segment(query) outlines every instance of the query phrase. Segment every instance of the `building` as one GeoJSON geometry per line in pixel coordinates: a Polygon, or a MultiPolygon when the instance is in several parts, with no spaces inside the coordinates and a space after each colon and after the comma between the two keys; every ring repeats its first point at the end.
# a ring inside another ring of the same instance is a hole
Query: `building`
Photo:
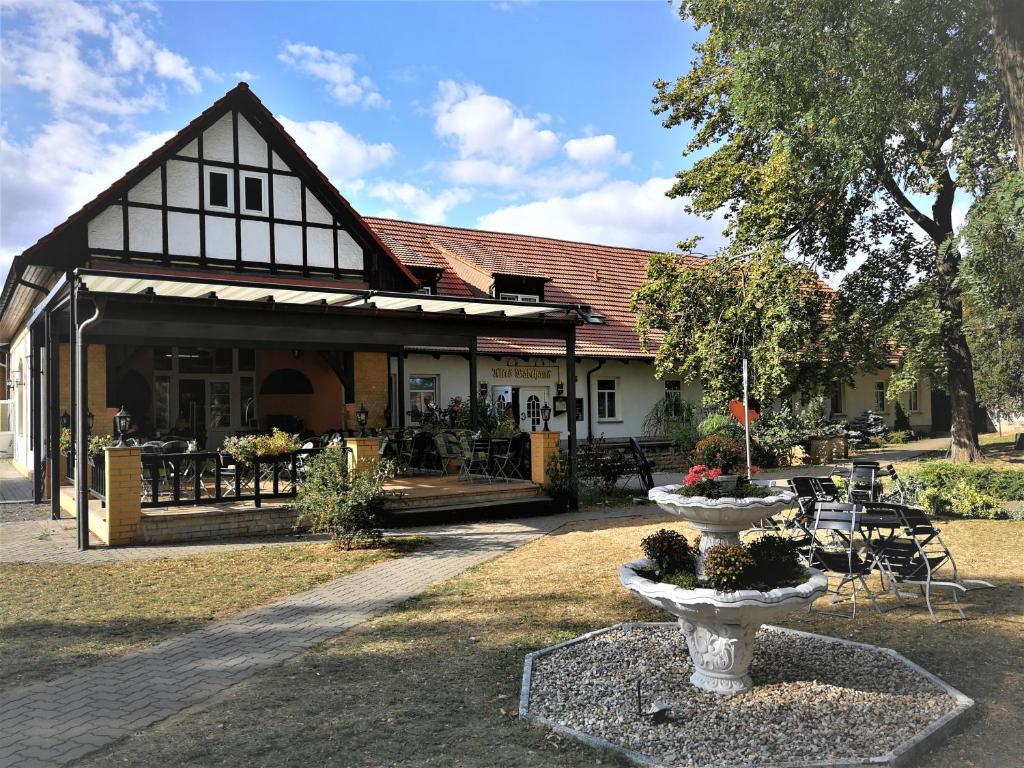
{"type": "MultiPolygon", "coordinates": [[[[651,352],[640,348],[628,299],[644,278],[649,251],[359,216],[243,82],[234,88],[131,171],[15,259],[0,296],[0,338],[6,387],[0,417],[16,467],[43,480],[46,443],[54,444],[65,412],[81,433],[110,433],[111,416],[124,405],[143,433],[184,434],[213,449],[234,432],[278,426],[295,431],[354,430],[357,406],[366,405],[369,428],[405,424],[406,411],[434,402],[485,397],[518,420],[524,431],[543,430],[542,407],[552,405],[551,430],[620,439],[644,433],[645,417],[667,393],[699,401],[696,383],[654,378],[651,352]]],[[[864,375],[833,398],[833,412],[854,415],[868,408],[895,414],[884,393],[888,370],[864,375]]],[[[926,431],[931,423],[930,400],[925,389],[905,398],[912,425],[926,431]]]]}

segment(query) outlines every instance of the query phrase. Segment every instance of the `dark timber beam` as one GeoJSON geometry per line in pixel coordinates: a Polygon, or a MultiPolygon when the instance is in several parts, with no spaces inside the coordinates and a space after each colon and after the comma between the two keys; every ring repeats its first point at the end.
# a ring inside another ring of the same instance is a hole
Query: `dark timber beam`
{"type": "Polygon", "coordinates": [[[405,362],[406,354],[404,347],[398,349],[397,356],[397,392],[396,396],[398,413],[398,427],[403,430],[406,428],[406,412],[408,404],[405,393],[407,385],[405,362]]]}
{"type": "Polygon", "coordinates": [[[575,326],[570,326],[566,336],[566,394],[569,405],[567,412],[567,423],[570,487],[570,510],[577,510],[579,506],[577,476],[577,432],[576,409],[576,369],[575,364],[576,342],[576,331],[575,326]]]}
{"type": "Polygon", "coordinates": [[[477,340],[475,337],[470,340],[469,351],[469,403],[471,411],[471,418],[470,423],[473,430],[478,430],[478,382],[477,359],[477,340]]]}
{"type": "Polygon", "coordinates": [[[48,434],[46,453],[49,463],[49,489],[52,520],[60,520],[60,484],[61,480],[59,444],[60,440],[59,374],[60,366],[60,344],[58,316],[54,312],[46,311],[45,316],[47,343],[47,362],[45,420],[48,434]]]}

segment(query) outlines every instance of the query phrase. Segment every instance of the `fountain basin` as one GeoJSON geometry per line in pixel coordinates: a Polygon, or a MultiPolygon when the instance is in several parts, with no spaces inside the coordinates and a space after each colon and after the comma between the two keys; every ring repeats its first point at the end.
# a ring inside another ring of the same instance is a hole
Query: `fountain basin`
{"type": "Polygon", "coordinates": [[[777,588],[766,592],[743,590],[727,593],[708,588],[686,589],[647,578],[639,572],[655,570],[653,561],[641,559],[622,565],[619,574],[620,583],[632,593],[652,606],[663,609],[675,617],[684,636],[695,670],[689,681],[703,690],[726,695],[745,692],[753,686],[748,670],[753,655],[754,635],[763,623],[770,622],[791,611],[806,607],[827,591],[828,581],[825,573],[809,568],[810,578],[798,586],[777,588]]]}

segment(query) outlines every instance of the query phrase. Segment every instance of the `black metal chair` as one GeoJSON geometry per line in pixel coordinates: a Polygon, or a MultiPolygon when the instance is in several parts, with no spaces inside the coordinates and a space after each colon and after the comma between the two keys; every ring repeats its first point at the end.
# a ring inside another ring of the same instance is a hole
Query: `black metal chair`
{"type": "Polygon", "coordinates": [[[960,578],[955,558],[943,540],[938,529],[920,508],[897,504],[871,504],[869,510],[876,513],[886,511],[899,517],[902,527],[901,535],[876,540],[873,544],[874,558],[890,592],[901,602],[904,595],[899,589],[900,585],[909,584],[918,586],[933,622],[938,622],[931,600],[932,587],[950,587],[954,605],[961,618],[965,618],[957,593],[977,589],[994,588],[994,584],[981,580],[960,578]],[[947,577],[936,575],[942,568],[952,572],[947,577]]]}
{"type": "Polygon", "coordinates": [[[484,477],[491,483],[489,445],[487,441],[481,438],[471,438],[464,433],[457,439],[452,437],[454,444],[457,448],[461,459],[460,478],[471,481],[475,475],[484,477]]]}
{"type": "Polygon", "coordinates": [[[856,617],[858,592],[863,591],[877,612],[882,613],[874,594],[866,582],[876,563],[869,552],[866,556],[861,554],[861,518],[864,508],[858,504],[838,502],[815,502],[813,523],[810,528],[810,541],[808,559],[809,565],[840,577],[838,583],[825,593],[832,595],[829,605],[836,605],[848,599],[852,610],[848,613],[816,609],[811,605],[808,611],[852,619],[856,617]],[[848,584],[850,588],[848,595],[844,595],[843,590],[848,584]]]}
{"type": "Polygon", "coordinates": [[[514,450],[514,438],[492,438],[490,447],[491,453],[492,472],[494,477],[509,481],[513,479],[523,479],[519,466],[519,453],[514,450]]]}
{"type": "Polygon", "coordinates": [[[882,471],[878,462],[860,461],[854,461],[853,465],[847,476],[847,501],[856,503],[875,502],[880,501],[883,489],[882,482],[882,471]]]}

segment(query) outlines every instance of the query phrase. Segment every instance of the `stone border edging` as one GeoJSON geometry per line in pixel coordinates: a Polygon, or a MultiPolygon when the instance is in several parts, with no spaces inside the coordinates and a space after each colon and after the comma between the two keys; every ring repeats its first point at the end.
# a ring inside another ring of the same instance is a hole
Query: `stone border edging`
{"type": "MultiPolygon", "coordinates": [[[[765,624],[760,627],[772,632],[785,633],[881,652],[892,657],[926,679],[956,701],[956,707],[892,750],[882,755],[822,761],[792,761],[768,763],[722,765],[715,768],[860,768],[864,766],[891,766],[895,768],[912,765],[920,756],[946,738],[966,723],[966,715],[974,711],[975,701],[941,679],[892,649],[835,637],[765,624]]],[[[530,688],[534,661],[568,646],[580,643],[619,628],[628,629],[636,627],[676,627],[675,622],[621,622],[614,625],[598,629],[558,644],[529,653],[525,658],[518,717],[532,724],[542,726],[596,748],[616,753],[645,768],[672,768],[646,755],[626,748],[596,736],[570,728],[547,718],[529,712],[530,688]]]]}

